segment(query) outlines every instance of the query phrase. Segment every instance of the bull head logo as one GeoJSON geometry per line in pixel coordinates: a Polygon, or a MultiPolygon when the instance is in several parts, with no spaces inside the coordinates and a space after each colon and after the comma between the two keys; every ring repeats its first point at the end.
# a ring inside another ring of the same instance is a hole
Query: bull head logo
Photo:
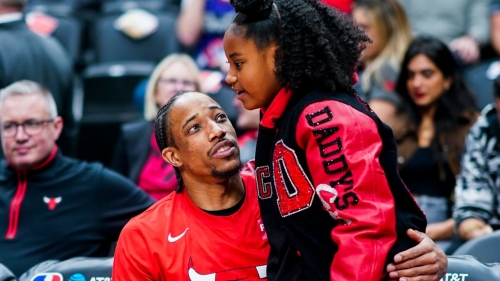
{"type": "Polygon", "coordinates": [[[43,198],[44,202],[48,205],[49,210],[54,210],[56,208],[57,204],[61,202],[62,201],[62,197],[48,197],[44,196],[43,198]]]}
{"type": "Polygon", "coordinates": [[[201,274],[195,271],[193,264],[190,258],[188,266],[188,273],[190,281],[222,281],[245,280],[263,280],[267,278],[267,274],[266,271],[267,265],[238,268],[207,274],[201,274]]]}

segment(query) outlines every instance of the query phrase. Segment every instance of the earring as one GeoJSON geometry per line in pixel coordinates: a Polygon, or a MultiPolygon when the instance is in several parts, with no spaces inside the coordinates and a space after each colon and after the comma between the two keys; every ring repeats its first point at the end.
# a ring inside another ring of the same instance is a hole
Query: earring
{"type": "Polygon", "coordinates": [[[445,85],[444,87],[445,91],[448,91],[450,87],[450,85],[445,85]]]}

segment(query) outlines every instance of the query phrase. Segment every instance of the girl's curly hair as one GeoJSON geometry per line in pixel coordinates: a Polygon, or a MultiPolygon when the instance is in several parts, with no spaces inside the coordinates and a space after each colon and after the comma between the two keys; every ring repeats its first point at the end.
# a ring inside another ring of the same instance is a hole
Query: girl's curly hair
{"type": "Polygon", "coordinates": [[[237,13],[233,22],[232,31],[239,35],[242,31],[245,39],[252,39],[260,51],[274,43],[278,45],[275,57],[276,73],[280,83],[295,94],[303,95],[315,88],[319,88],[333,92],[340,91],[355,92],[353,86],[356,82],[353,75],[361,53],[369,39],[355,24],[348,16],[315,0],[230,0],[237,13]],[[238,27],[244,27],[243,31],[238,27]]]}

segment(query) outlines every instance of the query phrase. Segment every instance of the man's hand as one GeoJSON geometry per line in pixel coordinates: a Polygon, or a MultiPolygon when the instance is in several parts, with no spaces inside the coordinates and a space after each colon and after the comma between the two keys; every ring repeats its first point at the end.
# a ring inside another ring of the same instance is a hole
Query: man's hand
{"type": "Polygon", "coordinates": [[[401,281],[439,281],[446,273],[448,261],[446,256],[443,251],[439,249],[431,239],[425,234],[421,232],[410,229],[407,232],[408,236],[419,243],[417,246],[397,254],[394,258],[394,263],[389,264],[387,268],[390,278],[401,281]]]}
{"type": "Polygon", "coordinates": [[[492,227],[481,220],[476,218],[469,218],[462,221],[458,227],[458,231],[460,238],[466,241],[480,237],[492,233],[493,231],[492,227]]]}
{"type": "Polygon", "coordinates": [[[480,50],[478,45],[472,37],[466,36],[461,37],[457,38],[450,42],[449,46],[451,50],[457,52],[462,61],[466,64],[470,64],[474,63],[478,61],[480,57],[480,50]]]}

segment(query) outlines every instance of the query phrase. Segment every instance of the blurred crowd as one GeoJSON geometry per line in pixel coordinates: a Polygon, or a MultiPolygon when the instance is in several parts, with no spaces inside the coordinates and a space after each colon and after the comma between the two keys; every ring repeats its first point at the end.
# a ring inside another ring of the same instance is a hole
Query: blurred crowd
{"type": "MultiPolygon", "coordinates": [[[[246,110],[225,81],[228,66],[221,40],[235,13],[228,0],[0,0],[0,117],[3,158],[0,168],[0,261],[18,276],[36,264],[51,259],[65,260],[77,256],[102,257],[112,255],[112,246],[124,224],[131,218],[178,187],[175,169],[163,160],[154,136],[154,121],[157,111],[178,91],[197,91],[207,94],[220,104],[237,130],[242,161],[246,162],[254,158],[260,112],[246,110]]],[[[327,4],[351,17],[372,41],[363,51],[357,71],[359,81],[356,87],[359,95],[393,131],[398,147],[398,166],[401,177],[426,215],[428,222],[427,235],[448,254],[452,254],[463,242],[493,233],[499,227],[500,209],[500,124],[500,13],[500,0],[323,0],[327,4]]]]}

